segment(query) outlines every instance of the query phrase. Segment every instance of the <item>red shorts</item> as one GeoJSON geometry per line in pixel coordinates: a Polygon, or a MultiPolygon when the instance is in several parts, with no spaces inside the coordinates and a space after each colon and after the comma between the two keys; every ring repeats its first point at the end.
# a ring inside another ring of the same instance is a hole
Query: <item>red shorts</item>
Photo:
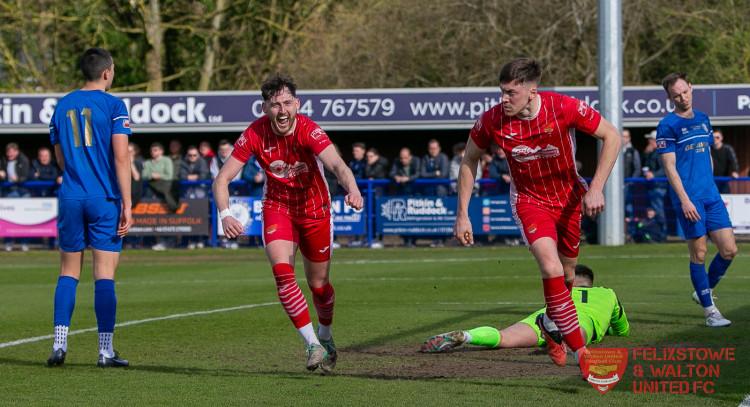
{"type": "Polygon", "coordinates": [[[558,252],[566,257],[577,258],[579,250],[581,226],[581,206],[579,201],[578,206],[555,210],[527,203],[516,204],[514,211],[514,218],[528,247],[541,237],[550,237],[556,242],[558,252]]]}
{"type": "Polygon", "coordinates": [[[332,220],[330,215],[320,219],[311,219],[303,217],[296,217],[274,211],[264,209],[262,213],[262,233],[264,246],[275,240],[282,240],[291,241],[297,244],[302,254],[309,260],[313,262],[325,262],[331,259],[331,248],[333,240],[332,220]]]}

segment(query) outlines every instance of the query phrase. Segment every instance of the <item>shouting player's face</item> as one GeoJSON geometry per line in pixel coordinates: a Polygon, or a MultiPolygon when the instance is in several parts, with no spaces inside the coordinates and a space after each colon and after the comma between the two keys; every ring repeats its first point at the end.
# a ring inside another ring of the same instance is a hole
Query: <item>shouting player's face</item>
{"type": "Polygon", "coordinates": [[[269,117],[272,128],[276,134],[284,135],[293,131],[297,112],[300,106],[299,99],[295,97],[290,93],[289,89],[285,87],[279,92],[270,97],[269,100],[263,103],[263,110],[269,117]]]}
{"type": "Polygon", "coordinates": [[[501,84],[502,97],[502,101],[504,112],[507,116],[529,117],[535,113],[532,109],[532,106],[537,94],[537,89],[535,84],[520,84],[517,80],[513,80],[512,82],[501,84]]]}
{"type": "Polygon", "coordinates": [[[675,104],[675,110],[678,112],[688,111],[692,109],[692,86],[683,79],[678,79],[668,90],[669,99],[675,104]]]}

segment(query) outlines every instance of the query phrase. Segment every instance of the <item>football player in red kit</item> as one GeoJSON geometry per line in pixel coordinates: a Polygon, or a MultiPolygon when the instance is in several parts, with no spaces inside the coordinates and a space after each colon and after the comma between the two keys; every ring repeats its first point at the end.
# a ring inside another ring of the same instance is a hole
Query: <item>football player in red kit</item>
{"type": "Polygon", "coordinates": [[[470,133],[458,178],[458,203],[454,234],[463,244],[473,244],[473,234],[468,215],[468,206],[476,174],[477,161],[493,141],[507,154],[511,178],[511,204],[515,220],[526,244],[536,259],[541,271],[547,312],[537,320],[546,340],[549,355],[556,364],[564,366],[566,359],[563,341],[575,352],[577,362],[585,352],[585,344],[580,334],[575,307],[570,294],[574,279],[580,239],[581,213],[592,217],[604,210],[603,187],[614,165],[620,149],[620,135],[617,129],[583,101],[551,92],[538,92],[542,71],[539,61],[529,58],[519,58],[508,63],[501,70],[499,78],[502,95],[502,103],[485,112],[476,122],[470,133]],[[577,172],[575,162],[575,128],[603,141],[596,172],[589,186],[577,172]]]}
{"type": "Polygon", "coordinates": [[[336,175],[340,184],[347,192],[345,203],[356,209],[362,209],[363,200],[351,170],[338,154],[326,133],[308,117],[298,114],[300,102],[296,95],[296,85],[292,77],[276,74],[266,79],[261,87],[264,116],[252,123],[235,142],[232,154],[222,167],[213,184],[214,197],[224,231],[228,238],[234,238],[243,232],[243,227],[228,210],[228,184],[241,170],[250,157],[254,156],[266,175],[263,198],[262,235],[265,250],[272,267],[280,302],[307,345],[307,369],[312,371],[320,367],[326,374],[336,365],[337,355],[331,332],[334,304],[334,291],[329,281],[329,273],[333,235],[330,194],[324,175],[324,167],[336,175]],[[296,251],[298,247],[303,256],[306,280],[311,290],[319,321],[317,335],[312,325],[306,300],[295,279],[294,268],[296,251]]]}

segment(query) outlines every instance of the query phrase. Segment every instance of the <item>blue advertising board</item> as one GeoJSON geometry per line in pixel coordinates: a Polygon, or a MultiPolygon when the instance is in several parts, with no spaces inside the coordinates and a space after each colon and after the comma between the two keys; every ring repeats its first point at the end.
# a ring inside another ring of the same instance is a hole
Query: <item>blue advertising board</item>
{"type": "MultiPolygon", "coordinates": [[[[425,235],[452,235],[456,216],[457,197],[427,197],[399,196],[397,197],[385,197],[376,199],[376,230],[378,234],[425,235]]],[[[474,234],[481,235],[520,235],[511,213],[510,201],[507,196],[495,196],[493,197],[472,197],[469,206],[469,217],[471,221],[474,234]]]]}

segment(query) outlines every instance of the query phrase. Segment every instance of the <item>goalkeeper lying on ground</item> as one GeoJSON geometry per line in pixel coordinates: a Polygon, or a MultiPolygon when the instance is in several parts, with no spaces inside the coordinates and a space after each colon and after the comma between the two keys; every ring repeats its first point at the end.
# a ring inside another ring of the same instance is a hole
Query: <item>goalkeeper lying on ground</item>
{"type": "MultiPolygon", "coordinates": [[[[605,335],[628,336],[630,332],[624,309],[620,304],[613,290],[602,287],[593,287],[593,271],[584,265],[577,265],[575,269],[575,285],[572,290],[572,297],[578,314],[578,318],[582,336],[585,340],[587,345],[600,342],[605,335]]],[[[480,327],[466,331],[454,331],[429,337],[422,345],[421,352],[430,353],[442,352],[466,344],[484,346],[490,348],[507,348],[543,346],[546,342],[536,321],[545,311],[544,307],[526,318],[500,331],[491,327],[480,327]]]]}

